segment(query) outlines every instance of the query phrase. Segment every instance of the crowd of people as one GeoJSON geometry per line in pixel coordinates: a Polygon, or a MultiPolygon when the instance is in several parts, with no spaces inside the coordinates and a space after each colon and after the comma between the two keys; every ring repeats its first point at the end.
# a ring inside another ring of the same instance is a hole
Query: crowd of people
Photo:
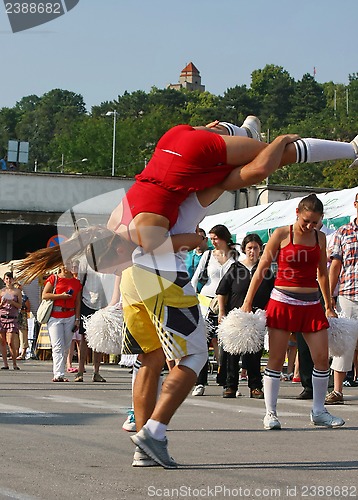
{"type": "MultiPolygon", "coordinates": [[[[218,350],[217,327],[229,312],[237,307],[248,314],[255,308],[265,308],[269,335],[269,357],[262,382],[260,363],[262,352],[251,353],[245,360],[249,379],[250,397],[265,400],[264,428],[269,430],[282,428],[276,410],[281,374],[290,334],[301,331],[312,356],[312,424],[335,428],[344,424],[343,419],[331,415],[324,407],[328,384],[329,370],[327,316],[335,316],[328,276],[325,234],[316,230],[323,216],[323,206],[315,195],[308,196],[298,204],[295,224],[275,230],[261,255],[263,243],[257,235],[249,235],[242,243],[243,259],[226,226],[218,225],[209,231],[213,250],[205,250],[206,234],[198,228],[210,205],[226,190],[239,189],[261,181],[283,165],[299,162],[314,162],[344,158],[358,162],[358,137],[349,143],[301,138],[294,134],[281,135],[268,145],[260,141],[260,124],[258,118],[249,116],[240,127],[216,121],[204,127],[178,126],[171,129],[159,140],[152,159],[111,215],[107,227],[91,227],[78,232],[58,247],[34,251],[19,264],[19,279],[26,282],[56,267],[60,270],[47,279],[42,297],[53,301],[53,309],[48,325],[52,348],[54,382],[64,382],[67,356],[75,331],[80,333],[80,364],[76,377],[77,382],[83,382],[86,341],[80,319],[105,306],[105,302],[98,299],[98,289],[90,274],[115,275],[123,311],[122,354],[137,355],[138,367],[133,388],[134,419],[136,432],[130,437],[135,447],[133,466],[160,465],[165,468],[177,468],[177,463],[169,453],[166,433],[169,422],[194,386],[194,396],[203,395],[207,381],[208,343],[213,347],[219,364],[218,383],[223,386],[223,397],[236,397],[238,389],[239,358],[218,350]],[[75,278],[73,265],[76,258],[86,259],[83,269],[75,278]],[[157,391],[162,369],[167,360],[171,369],[157,391]],[[278,266],[277,276],[273,277],[270,264],[275,260],[278,266]],[[318,282],[325,307],[320,304],[318,282]],[[213,309],[216,297],[218,309],[213,309]],[[188,256],[187,250],[196,249],[188,256]]],[[[21,293],[16,291],[10,278],[2,294],[0,316],[2,354],[9,334],[14,370],[17,365],[12,340],[18,329],[16,314],[21,307],[21,293]]],[[[331,273],[341,277],[347,234],[337,233],[333,247],[331,273]]],[[[339,293],[353,303],[355,298],[351,283],[355,270],[353,262],[347,265],[347,279],[341,282],[339,293]]],[[[349,357],[332,362],[335,373],[345,373],[354,358],[349,357]]],[[[93,381],[105,382],[99,373],[99,364],[94,360],[93,381]]],[[[334,392],[341,393],[339,374],[334,392]]],[[[354,304],[345,310],[353,317],[354,304]]]]}

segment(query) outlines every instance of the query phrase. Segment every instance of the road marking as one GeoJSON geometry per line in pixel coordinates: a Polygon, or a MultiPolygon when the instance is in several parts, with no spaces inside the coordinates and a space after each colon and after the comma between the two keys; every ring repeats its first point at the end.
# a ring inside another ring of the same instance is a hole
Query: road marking
{"type": "MultiPolygon", "coordinates": [[[[263,407],[261,408],[251,407],[240,405],[231,406],[231,405],[223,403],[219,403],[207,401],[201,399],[198,401],[199,397],[193,399],[188,399],[183,403],[193,406],[197,406],[215,409],[220,410],[224,410],[225,412],[240,413],[245,413],[254,415],[258,415],[263,417],[265,413],[265,408],[263,407]]],[[[296,413],[284,411],[280,411],[279,414],[280,417],[293,416],[301,417],[302,416],[307,416],[307,413],[296,413]]]]}
{"type": "Polygon", "coordinates": [[[79,406],[85,408],[96,408],[113,411],[115,413],[124,414],[128,411],[128,406],[123,407],[117,404],[116,405],[110,404],[106,402],[98,400],[91,400],[74,397],[71,397],[63,395],[52,395],[50,396],[38,397],[37,399],[45,400],[49,400],[55,403],[66,403],[79,406]]]}
{"type": "Polygon", "coordinates": [[[1,488],[0,487],[0,492],[1,498],[7,499],[22,500],[34,500],[38,499],[38,497],[30,496],[29,495],[20,493],[9,489],[1,488]]]}
{"type": "Polygon", "coordinates": [[[52,417],[57,416],[57,414],[39,411],[27,407],[23,407],[5,404],[0,404],[0,414],[7,414],[12,416],[23,417],[39,417],[37,416],[46,417],[52,417]]]}

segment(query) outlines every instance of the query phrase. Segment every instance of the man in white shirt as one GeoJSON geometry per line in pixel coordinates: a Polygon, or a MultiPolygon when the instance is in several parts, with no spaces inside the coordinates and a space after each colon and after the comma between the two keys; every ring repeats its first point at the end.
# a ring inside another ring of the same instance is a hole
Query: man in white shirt
{"type": "MultiPolygon", "coordinates": [[[[79,370],[75,378],[74,382],[83,382],[83,377],[87,355],[88,346],[85,334],[86,334],[82,318],[91,315],[98,310],[107,306],[111,299],[114,283],[114,275],[100,273],[95,271],[88,265],[85,257],[82,257],[79,262],[78,278],[82,285],[82,293],[80,317],[80,325],[79,332],[81,336],[79,358],[79,370]]],[[[102,354],[93,350],[93,371],[92,382],[106,382],[99,372],[102,354]]]]}

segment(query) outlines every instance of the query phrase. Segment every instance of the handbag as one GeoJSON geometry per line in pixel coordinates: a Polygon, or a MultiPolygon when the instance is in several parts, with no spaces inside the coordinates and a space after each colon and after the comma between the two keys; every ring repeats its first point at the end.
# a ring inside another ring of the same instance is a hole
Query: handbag
{"type": "Polygon", "coordinates": [[[212,298],[209,305],[209,310],[212,314],[217,315],[219,314],[219,307],[218,300],[217,296],[216,296],[212,298]]]}
{"type": "MultiPolygon", "coordinates": [[[[216,296],[211,299],[211,300],[208,307],[209,309],[209,313],[213,314],[214,315],[218,315],[219,313],[219,308],[218,297],[216,296]]],[[[227,304],[228,300],[228,295],[225,295],[224,298],[224,303],[227,304]]]]}
{"type": "MultiPolygon", "coordinates": [[[[47,323],[50,318],[54,304],[54,301],[49,299],[43,299],[40,304],[38,308],[36,316],[37,320],[40,324],[44,324],[47,323]]],[[[54,284],[53,293],[55,293],[56,286],[57,282],[57,277],[56,275],[54,284]]]]}
{"type": "Polygon", "coordinates": [[[204,268],[199,275],[198,279],[198,283],[202,284],[200,285],[205,285],[208,281],[209,280],[207,268],[208,268],[208,264],[211,256],[211,250],[210,250],[207,257],[204,268]]]}

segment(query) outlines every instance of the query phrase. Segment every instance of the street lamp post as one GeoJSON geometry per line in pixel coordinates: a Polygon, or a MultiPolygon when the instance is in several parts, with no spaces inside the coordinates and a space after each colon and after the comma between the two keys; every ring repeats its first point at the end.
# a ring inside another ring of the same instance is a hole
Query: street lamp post
{"type": "Polygon", "coordinates": [[[88,160],[88,158],[83,158],[79,160],[75,160],[67,162],[64,161],[64,154],[62,154],[61,157],[61,166],[60,164],[61,169],[61,173],[65,172],[64,171],[64,168],[65,166],[70,165],[76,163],[80,163],[87,162],[88,160]]]}
{"type": "Polygon", "coordinates": [[[115,174],[115,154],[116,134],[116,119],[118,114],[119,113],[115,110],[111,111],[106,112],[106,116],[112,116],[113,114],[113,132],[112,151],[112,171],[111,175],[114,176],[115,174]]]}

